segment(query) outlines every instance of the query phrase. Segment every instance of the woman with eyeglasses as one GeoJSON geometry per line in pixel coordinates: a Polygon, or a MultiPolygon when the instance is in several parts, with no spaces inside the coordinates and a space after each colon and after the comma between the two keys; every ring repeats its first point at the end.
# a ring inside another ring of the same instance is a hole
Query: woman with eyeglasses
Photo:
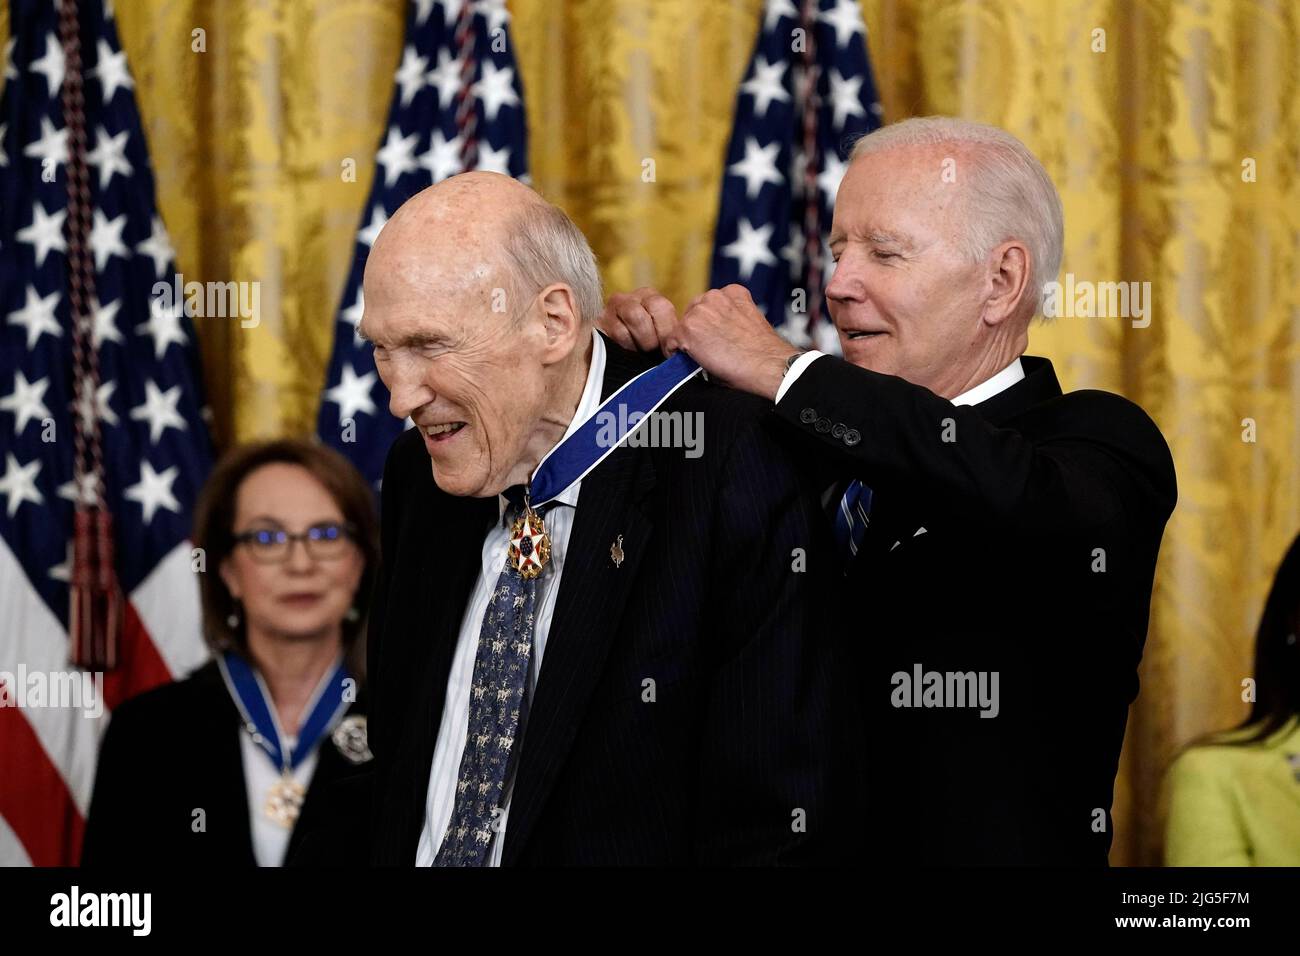
{"type": "MultiPolygon", "coordinates": [[[[377,548],[377,527],[372,490],[348,462],[330,449],[298,440],[281,440],[238,448],[217,465],[197,503],[193,531],[205,634],[215,658],[187,678],[128,700],[114,712],[102,744],[82,855],[82,865],[168,863],[185,866],[279,866],[295,854],[305,832],[330,833],[328,824],[342,820],[358,826],[369,814],[366,805],[340,806],[337,794],[355,792],[337,784],[364,772],[369,758],[361,685],[364,656],[361,639],[377,548]]],[[[331,847],[334,859],[361,858],[363,848],[331,847]]]]}

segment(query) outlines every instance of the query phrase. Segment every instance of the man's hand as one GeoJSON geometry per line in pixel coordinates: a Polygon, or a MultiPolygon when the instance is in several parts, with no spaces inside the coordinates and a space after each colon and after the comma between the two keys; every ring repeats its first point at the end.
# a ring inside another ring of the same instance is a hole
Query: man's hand
{"type": "Polygon", "coordinates": [[[734,283],[719,290],[710,290],[692,301],[677,325],[662,343],[666,352],[685,351],[714,377],[733,387],[774,401],[785,373],[785,363],[795,349],[778,335],[754,303],[747,289],[734,283]]]}
{"type": "Polygon", "coordinates": [[[680,320],[671,301],[650,287],[611,296],[598,324],[600,329],[624,347],[642,351],[661,349],[666,356],[682,349],[714,377],[731,386],[774,401],[785,372],[785,362],[795,349],[775,332],[742,285],[730,285],[720,290],[712,290],[694,298],[680,320]]]}
{"type": "Polygon", "coordinates": [[[599,328],[622,347],[638,351],[655,351],[661,349],[667,336],[675,330],[679,321],[676,310],[671,301],[651,287],[642,287],[630,293],[619,293],[611,296],[598,322],[599,328]]]}

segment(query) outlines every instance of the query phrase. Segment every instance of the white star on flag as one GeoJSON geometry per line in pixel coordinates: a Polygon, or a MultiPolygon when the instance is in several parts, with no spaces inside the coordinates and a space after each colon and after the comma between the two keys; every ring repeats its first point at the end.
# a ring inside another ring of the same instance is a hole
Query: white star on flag
{"type": "Polygon", "coordinates": [[[58,496],[74,503],[82,503],[89,505],[95,504],[98,499],[98,479],[93,471],[85,471],[78,477],[66,482],[57,489],[58,496]]]}
{"type": "Polygon", "coordinates": [[[864,78],[860,76],[845,78],[836,69],[832,68],[829,75],[830,87],[830,96],[833,106],[833,123],[836,128],[842,128],[850,115],[865,116],[866,112],[860,100],[862,86],[864,78]]]}
{"type": "Polygon", "coordinates": [[[125,344],[121,334],[116,325],[116,316],[121,306],[120,300],[101,305],[97,296],[91,299],[92,329],[92,340],[95,348],[99,350],[105,341],[111,341],[121,344],[125,344]]]}
{"type": "Polygon", "coordinates": [[[167,306],[161,297],[155,297],[150,299],[150,316],[149,320],[136,326],[135,331],[140,334],[147,334],[153,337],[154,341],[156,359],[161,359],[170,344],[175,343],[183,345],[187,342],[187,338],[181,327],[180,319],[183,313],[183,306],[177,302],[167,306]]]}
{"type": "Polygon", "coordinates": [[[765,147],[760,147],[756,139],[750,136],[745,142],[745,157],[728,168],[730,173],[743,177],[746,183],[746,194],[749,199],[757,198],[765,182],[779,184],[784,181],[776,166],[780,143],[774,142],[765,147]]]}
{"type": "Polygon", "coordinates": [[[388,220],[388,216],[381,206],[377,206],[372,209],[370,222],[367,227],[359,232],[358,236],[359,240],[368,246],[372,247],[382,229],[388,220]]]}
{"type": "Polygon", "coordinates": [[[71,576],[71,571],[74,561],[74,543],[69,541],[66,548],[65,559],[62,563],[52,566],[48,573],[51,578],[65,583],[70,582],[71,576]]]}
{"type": "Polygon", "coordinates": [[[123,242],[122,233],[128,220],[125,212],[111,220],[107,219],[99,208],[94,211],[93,223],[89,238],[95,261],[97,272],[102,272],[111,256],[116,255],[123,258],[129,257],[130,251],[123,242]]]}
{"type": "Polygon", "coordinates": [[[364,314],[364,289],[360,286],[357,291],[357,297],[353,305],[341,313],[343,318],[353,325],[355,343],[360,347],[364,342],[359,333],[359,326],[364,314]]]}
{"type": "Polygon", "coordinates": [[[24,156],[37,159],[44,165],[52,162],[57,165],[66,163],[68,154],[67,138],[69,132],[65,129],[56,129],[48,117],[40,117],[41,135],[39,139],[33,141],[24,148],[24,156]]]}
{"type": "Polygon", "coordinates": [[[416,26],[422,26],[428,18],[438,0],[414,0],[416,7],[416,15],[415,22],[416,26]]]}
{"type": "Polygon", "coordinates": [[[112,52],[110,45],[101,38],[97,42],[97,65],[91,74],[102,84],[104,104],[110,104],[117,90],[124,88],[131,89],[135,86],[127,68],[125,51],[112,52]]]}
{"type": "Polygon", "coordinates": [[[175,252],[162,220],[158,215],[153,215],[152,220],[152,228],[150,236],[135,246],[135,252],[143,253],[153,259],[156,276],[161,277],[168,263],[174,259],[175,252]]]}
{"type": "Polygon", "coordinates": [[[479,145],[476,166],[478,170],[494,172],[509,176],[509,167],[510,151],[507,146],[500,149],[494,149],[484,140],[479,145]]]}
{"type": "Polygon", "coordinates": [[[482,62],[482,76],[471,88],[471,93],[482,101],[485,116],[489,122],[494,121],[502,106],[517,106],[520,101],[513,88],[513,70],[508,67],[499,69],[489,59],[482,62]]]}
{"type": "Polygon", "coordinates": [[[143,420],[148,422],[151,445],[156,445],[166,428],[171,427],[185,432],[187,426],[177,407],[181,396],[181,388],[179,384],[164,392],[160,391],[152,380],[145,380],[146,397],[142,404],[131,409],[130,418],[137,421],[143,420]]]}
{"type": "Polygon", "coordinates": [[[33,348],[43,332],[57,337],[61,336],[61,328],[54,316],[61,294],[58,290],[44,297],[40,297],[33,286],[29,285],[26,291],[26,301],[23,308],[9,314],[7,321],[11,324],[24,326],[26,330],[26,343],[29,351],[33,348]]]}
{"type": "Polygon", "coordinates": [[[34,459],[25,465],[20,465],[13,454],[6,452],[6,473],[0,480],[0,494],[7,498],[6,512],[10,519],[14,516],[21,504],[25,501],[38,505],[42,504],[44,500],[36,485],[36,478],[42,467],[40,459],[34,459]]]}
{"type": "Polygon", "coordinates": [[[44,56],[31,62],[29,70],[44,76],[47,84],[48,94],[53,97],[58,95],[62,85],[65,73],[65,60],[62,47],[54,33],[46,35],[46,51],[44,56]]]}
{"type": "Polygon", "coordinates": [[[20,369],[15,371],[13,391],[8,395],[0,398],[0,411],[6,411],[15,415],[14,435],[21,435],[29,422],[33,420],[40,421],[50,417],[50,410],[44,405],[43,397],[49,385],[49,378],[45,377],[29,383],[20,369]]]}
{"type": "Polygon", "coordinates": [[[400,101],[402,106],[407,106],[414,97],[427,83],[425,74],[428,67],[428,59],[419,55],[413,46],[404,47],[402,63],[394,76],[400,87],[400,101]]]}
{"type": "Polygon", "coordinates": [[[386,144],[376,153],[376,160],[384,169],[384,187],[391,187],[403,174],[418,168],[414,153],[418,140],[418,134],[402,136],[396,127],[388,129],[386,144]]]}
{"type": "Polygon", "coordinates": [[[448,141],[439,129],[432,133],[429,149],[418,158],[419,165],[430,172],[434,184],[461,171],[461,151],[463,146],[462,137],[457,136],[448,141]]]}
{"type": "Polygon", "coordinates": [[[755,229],[747,218],[741,218],[738,223],[739,234],[736,239],[721,250],[722,254],[734,259],[738,260],[740,273],[745,280],[749,279],[758,264],[773,265],[778,261],[769,248],[769,244],[774,228],[770,223],[755,229]]]}
{"type": "Polygon", "coordinates": [[[376,379],[376,373],[370,372],[362,376],[357,376],[352,366],[348,364],[343,367],[341,381],[325,392],[325,399],[339,405],[339,424],[342,425],[347,419],[354,418],[358,411],[373,415],[377,409],[369,394],[376,379]]]}
{"type": "Polygon", "coordinates": [[[126,158],[125,153],[129,132],[125,130],[115,136],[110,137],[103,126],[98,126],[97,131],[97,143],[94,149],[86,154],[87,163],[97,167],[99,171],[99,186],[101,190],[107,186],[115,173],[128,177],[133,171],[132,166],[126,158]]]}
{"type": "Polygon", "coordinates": [[[176,513],[180,513],[180,505],[172,491],[172,486],[178,474],[178,468],[174,465],[159,473],[154,470],[148,460],[142,460],[141,465],[140,478],[139,482],[126,488],[122,495],[126,499],[140,503],[143,510],[143,521],[146,525],[151,523],[155,514],[160,508],[176,513]]]}
{"type": "Polygon", "coordinates": [[[487,22],[487,31],[490,36],[498,29],[506,25],[510,21],[510,16],[504,0],[475,0],[474,9],[476,13],[484,17],[487,22]]]}
{"type": "Polygon", "coordinates": [[[90,391],[88,386],[82,386],[78,388],[77,398],[74,402],[74,410],[86,430],[92,428],[96,417],[107,424],[116,427],[119,421],[110,404],[111,397],[117,385],[111,380],[100,384],[96,390],[93,402],[89,399],[90,391]]]}
{"type": "Polygon", "coordinates": [[[820,21],[830,25],[835,29],[837,47],[846,45],[854,35],[865,31],[858,0],[838,0],[833,10],[818,12],[817,17],[820,21]]]}
{"type": "Polygon", "coordinates": [[[798,11],[791,0],[768,0],[764,16],[764,30],[771,32],[776,26],[782,17],[787,17],[798,20],[799,15],[798,11]]]}
{"type": "Polygon", "coordinates": [[[830,152],[825,158],[825,168],[817,177],[818,186],[826,195],[827,203],[833,206],[839,187],[847,169],[847,164],[836,155],[830,152]]]}
{"type": "Polygon", "coordinates": [[[429,85],[433,86],[437,91],[439,106],[445,109],[451,104],[460,85],[461,64],[459,59],[451,54],[450,50],[443,48],[438,52],[438,61],[435,69],[429,72],[426,78],[429,85]]]}
{"type": "Polygon", "coordinates": [[[36,265],[41,267],[50,251],[66,252],[66,244],[64,234],[64,223],[67,214],[66,209],[59,209],[52,215],[46,212],[41,203],[37,202],[33,204],[33,222],[28,226],[16,231],[15,235],[18,240],[33,246],[36,265]]]}
{"type": "Polygon", "coordinates": [[[754,99],[754,109],[756,114],[765,117],[768,109],[773,101],[790,102],[790,96],[784,87],[783,79],[786,68],[786,63],[769,64],[762,56],[757,56],[755,63],[753,76],[740,85],[741,90],[752,95],[754,99]]]}

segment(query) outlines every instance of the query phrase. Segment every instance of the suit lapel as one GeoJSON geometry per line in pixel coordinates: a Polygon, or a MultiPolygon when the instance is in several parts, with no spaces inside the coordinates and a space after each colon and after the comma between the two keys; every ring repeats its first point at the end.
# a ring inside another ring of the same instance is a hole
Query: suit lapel
{"type": "MultiPolygon", "coordinates": [[[[503,857],[504,866],[517,862],[564,764],[602,671],[654,526],[644,501],[656,481],[650,455],[622,446],[583,479],[542,667],[529,713],[511,805],[503,857]],[[613,563],[613,548],[622,535],[620,564],[613,563]]],[[[612,348],[603,393],[606,397],[638,369],[626,367],[612,348]]]]}
{"type": "Polygon", "coordinates": [[[206,790],[212,795],[209,813],[227,817],[231,821],[229,845],[222,849],[221,856],[230,862],[243,866],[256,866],[253,850],[250,813],[242,751],[242,718],[228,691],[215,663],[209,663],[195,676],[201,681],[210,704],[204,708],[202,719],[203,735],[207,742],[196,746],[196,750],[213,755],[211,761],[205,766],[206,790]]]}
{"type": "Polygon", "coordinates": [[[434,544],[412,552],[422,554],[417,580],[424,583],[423,616],[400,625],[416,636],[415,645],[423,655],[412,659],[412,673],[421,675],[410,685],[413,701],[427,701],[427,710],[413,714],[412,725],[415,772],[405,781],[406,793],[402,846],[409,849],[409,863],[413,863],[425,814],[431,766],[445,700],[448,677],[467,603],[479,573],[483,539],[499,508],[496,497],[480,499],[453,498],[436,491],[437,500],[420,535],[424,541],[434,544]]]}

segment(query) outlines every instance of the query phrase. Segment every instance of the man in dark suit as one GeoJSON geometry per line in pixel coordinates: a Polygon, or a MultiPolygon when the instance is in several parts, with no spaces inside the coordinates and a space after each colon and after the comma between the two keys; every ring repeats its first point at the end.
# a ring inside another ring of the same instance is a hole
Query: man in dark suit
{"type": "Polygon", "coordinates": [[[773,402],[801,456],[814,452],[829,468],[827,507],[846,562],[842,628],[861,655],[855,667],[868,745],[869,849],[891,860],[927,864],[1105,864],[1111,839],[1110,804],[1129,703],[1135,698],[1159,542],[1176,498],[1174,468],[1166,443],[1144,411],[1122,397],[1098,391],[1063,393],[1048,360],[1022,356],[1044,284],[1058,275],[1063,221],[1055,187],[1032,154],[1005,131],[957,120],[930,117],[884,128],[858,142],[837,197],[829,245],[838,265],[825,291],[845,358],[791,351],[739,286],[707,292],[678,320],[670,302],[648,289],[612,299],[601,324],[625,343],[685,350],[713,375],[773,402]]]}
{"type": "Polygon", "coordinates": [[[543,504],[535,498],[543,460],[614,392],[646,367],[593,329],[602,301],[594,259],[584,238],[563,213],[517,182],[494,174],[472,173],[448,179],[413,198],[387,223],[367,261],[362,335],[372,341],[393,414],[415,423],[390,452],[382,488],[382,565],[370,619],[371,749],[375,755],[375,863],[406,865],[790,863],[825,860],[846,847],[831,801],[848,795],[855,747],[839,747],[832,646],[821,622],[830,551],[814,484],[776,448],[779,424],[759,400],[694,379],[683,384],[659,407],[662,419],[695,431],[687,449],[629,440],[543,504]]]}

